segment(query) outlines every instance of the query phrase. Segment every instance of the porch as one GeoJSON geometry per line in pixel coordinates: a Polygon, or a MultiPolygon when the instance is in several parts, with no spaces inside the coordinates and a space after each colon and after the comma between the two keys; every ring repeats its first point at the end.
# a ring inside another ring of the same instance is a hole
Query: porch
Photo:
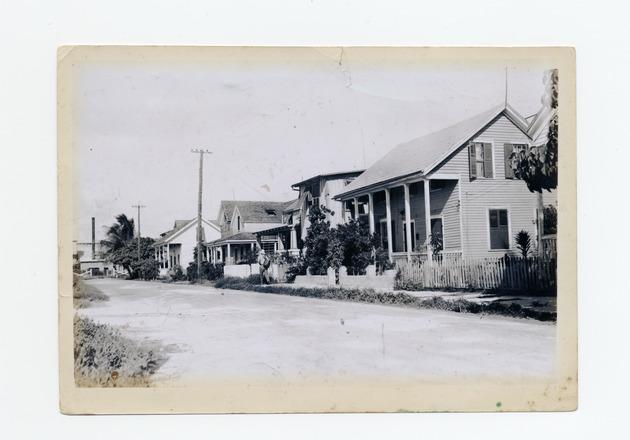
{"type": "Polygon", "coordinates": [[[379,188],[375,187],[365,192],[355,194],[351,197],[343,197],[347,216],[353,219],[367,217],[371,234],[378,235],[381,247],[388,252],[390,261],[433,260],[433,254],[438,253],[440,259],[463,259],[459,177],[455,175],[435,175],[429,178],[418,177],[379,188]]]}

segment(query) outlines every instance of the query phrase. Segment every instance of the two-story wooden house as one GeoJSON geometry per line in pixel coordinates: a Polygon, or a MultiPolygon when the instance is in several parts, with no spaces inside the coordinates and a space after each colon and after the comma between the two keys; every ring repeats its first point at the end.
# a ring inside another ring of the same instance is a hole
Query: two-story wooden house
{"type": "Polygon", "coordinates": [[[210,261],[215,263],[236,264],[244,259],[248,251],[253,250],[256,245],[257,239],[255,233],[266,229],[278,227],[283,225],[283,211],[289,203],[286,202],[250,201],[221,201],[217,220],[221,233],[221,238],[207,243],[210,253],[210,261]]]}
{"type": "MultiPolygon", "coordinates": [[[[508,158],[514,150],[527,149],[540,139],[541,119],[537,117],[535,127],[508,105],[501,105],[442,130],[397,146],[352,182],[336,198],[352,207],[353,217],[367,213],[371,231],[380,234],[383,246],[394,260],[431,252],[430,236],[440,237],[444,253],[466,258],[497,257],[517,253],[514,235],[524,229],[536,243],[537,195],[529,191],[525,183],[515,177],[508,158]]],[[[545,194],[546,203],[552,203],[556,194],[545,194]]]]}
{"type": "Polygon", "coordinates": [[[270,253],[286,251],[293,255],[299,254],[300,244],[306,234],[306,230],[309,226],[308,217],[308,211],[311,206],[324,206],[332,212],[326,213],[326,218],[333,226],[342,223],[349,218],[349,213],[345,204],[333,198],[345,189],[363,170],[322,174],[308,178],[292,185],[292,189],[299,192],[297,199],[287,204],[283,211],[283,225],[256,233],[259,244],[266,252],[270,253]]]}

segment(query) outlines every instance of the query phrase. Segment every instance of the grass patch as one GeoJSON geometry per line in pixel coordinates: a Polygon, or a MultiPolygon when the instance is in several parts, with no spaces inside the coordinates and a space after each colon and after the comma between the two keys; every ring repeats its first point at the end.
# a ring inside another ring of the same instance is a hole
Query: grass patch
{"type": "Polygon", "coordinates": [[[317,288],[293,287],[278,285],[261,285],[257,283],[251,283],[248,279],[227,277],[215,282],[215,287],[236,290],[243,290],[274,294],[314,298],[401,306],[420,309],[435,309],[463,313],[483,314],[535,319],[541,321],[556,321],[556,313],[532,310],[513,303],[505,304],[495,301],[481,304],[463,299],[447,300],[439,296],[428,298],[421,298],[407,294],[375,291],[371,289],[317,288]]]}
{"type": "Polygon", "coordinates": [[[83,279],[73,274],[73,303],[75,308],[84,308],[89,307],[92,302],[107,301],[110,298],[99,289],[91,285],[87,285],[83,279]]]}
{"type": "Polygon", "coordinates": [[[157,346],[151,347],[144,343],[142,345],[124,336],[117,330],[107,325],[97,323],[86,317],[74,316],[74,340],[75,382],[78,387],[148,387],[151,383],[151,377],[163,363],[166,359],[165,355],[161,354],[157,346]]]}

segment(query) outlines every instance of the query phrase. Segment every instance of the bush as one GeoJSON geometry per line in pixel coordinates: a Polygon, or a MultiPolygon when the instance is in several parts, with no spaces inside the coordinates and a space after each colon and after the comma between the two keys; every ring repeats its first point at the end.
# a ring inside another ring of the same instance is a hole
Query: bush
{"type": "Polygon", "coordinates": [[[159,274],[159,264],[156,260],[152,259],[144,259],[139,262],[132,263],[132,268],[134,273],[140,278],[144,280],[153,280],[157,278],[159,274]]]}
{"type": "Polygon", "coordinates": [[[293,283],[298,275],[306,275],[307,266],[305,260],[302,258],[298,258],[293,265],[288,268],[285,273],[287,283],[293,283]]]}
{"type": "MultiPolygon", "coordinates": [[[[201,269],[201,278],[207,280],[215,280],[223,277],[224,271],[224,264],[219,263],[215,265],[207,261],[203,261],[201,269]]],[[[186,276],[188,280],[192,282],[197,280],[198,276],[197,271],[197,264],[193,260],[189,265],[186,271],[186,276]]]]}
{"type": "Polygon", "coordinates": [[[184,273],[182,267],[178,265],[174,266],[169,272],[169,276],[171,281],[183,281],[187,279],[187,275],[185,274],[184,273]]]}
{"type": "Polygon", "coordinates": [[[78,387],[143,387],[150,386],[150,378],[165,360],[166,356],[160,354],[157,346],[149,347],[145,341],[141,344],[123,336],[119,331],[109,326],[97,323],[86,317],[74,316],[74,350],[75,382],[78,387]]]}

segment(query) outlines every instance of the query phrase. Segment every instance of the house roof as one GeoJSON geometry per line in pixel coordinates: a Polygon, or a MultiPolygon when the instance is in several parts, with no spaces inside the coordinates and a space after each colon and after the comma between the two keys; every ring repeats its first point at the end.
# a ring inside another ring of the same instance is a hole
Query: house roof
{"type": "Polygon", "coordinates": [[[334,198],[340,198],[365,188],[413,174],[426,174],[436,167],[452,153],[496,118],[503,113],[527,136],[527,121],[521,116],[509,105],[502,104],[451,126],[438,131],[402,144],[398,145],[359,176],[345,188],[343,192],[334,198]]]}
{"type": "MultiPolygon", "coordinates": [[[[195,218],[190,220],[175,220],[174,227],[173,229],[165,233],[158,239],[154,242],[153,246],[159,246],[171,242],[175,238],[182,232],[197,224],[196,223],[197,219],[195,218]]],[[[215,222],[202,219],[202,222],[219,230],[219,228],[215,222]]],[[[206,230],[202,229],[202,237],[205,241],[205,231],[206,230]]]]}
{"type": "Polygon", "coordinates": [[[243,241],[247,242],[256,241],[256,237],[254,233],[250,232],[239,232],[241,233],[234,234],[230,236],[218,239],[214,241],[207,243],[209,245],[219,245],[236,242],[243,242],[243,241]]]}
{"type": "Polygon", "coordinates": [[[232,208],[237,207],[243,222],[264,223],[282,223],[282,214],[286,207],[293,202],[280,202],[258,201],[234,201],[232,208]]]}
{"type": "MultiPolygon", "coordinates": [[[[221,212],[222,211],[223,212],[228,222],[231,221],[234,209],[238,201],[222,200],[220,203],[221,206],[219,212],[219,217],[221,212]]],[[[220,217],[218,220],[219,222],[221,221],[220,217]]]]}
{"type": "Polygon", "coordinates": [[[358,176],[366,170],[352,170],[350,171],[344,171],[331,173],[321,174],[314,176],[296,183],[291,186],[296,187],[306,183],[310,181],[317,180],[324,178],[339,176],[346,175],[353,175],[358,176]]]}
{"type": "Polygon", "coordinates": [[[304,205],[304,201],[306,198],[306,194],[303,194],[301,197],[292,201],[287,203],[283,211],[285,213],[286,213],[298,210],[304,205]]]}

